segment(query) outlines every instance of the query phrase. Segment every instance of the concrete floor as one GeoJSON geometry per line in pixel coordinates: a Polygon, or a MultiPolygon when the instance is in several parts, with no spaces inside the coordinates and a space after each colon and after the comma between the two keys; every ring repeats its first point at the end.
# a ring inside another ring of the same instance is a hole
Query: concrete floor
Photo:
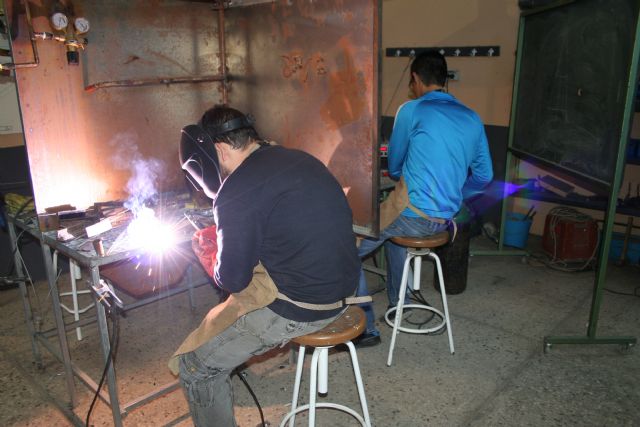
{"type": "MultiPolygon", "coordinates": [[[[589,346],[557,345],[544,355],[542,341],[545,335],[586,335],[594,272],[566,273],[525,262],[520,256],[471,257],[467,291],[449,297],[456,354],[449,354],[446,334],[434,336],[399,335],[392,368],[385,365],[391,329],[381,324],[383,345],[358,350],[373,426],[640,426],[640,354],[636,348],[624,353],[617,345],[589,346]]],[[[93,394],[77,380],[79,404],[72,412],[68,407],[62,365],[43,349],[44,370],[35,367],[18,290],[0,291],[1,324],[0,329],[0,426],[55,426],[82,425],[93,394]]],[[[116,365],[122,401],[128,401],[173,378],[166,367],[167,358],[216,300],[210,288],[198,288],[197,309],[192,314],[184,294],[133,311],[120,321],[120,343],[116,365]]],[[[295,367],[289,364],[289,350],[288,346],[252,363],[245,372],[271,426],[278,425],[290,402],[295,367]]],[[[606,292],[599,317],[598,336],[640,335],[640,298],[606,292]]],[[[181,392],[176,391],[131,412],[125,419],[125,426],[191,425],[190,419],[179,419],[188,410],[181,392]]],[[[330,357],[330,399],[358,408],[357,396],[346,352],[337,352],[330,357]]],[[[102,368],[95,324],[83,328],[84,339],[78,342],[74,333],[69,334],[71,353],[76,363],[97,378],[102,368]]],[[[241,427],[258,426],[259,414],[247,390],[238,378],[234,378],[237,418],[241,427]]],[[[630,294],[640,283],[640,269],[634,266],[618,267],[611,265],[608,273],[607,288],[630,294]]],[[[352,417],[324,409],[318,413],[318,426],[356,426],[352,417]]],[[[39,302],[31,297],[46,325],[51,324],[50,301],[45,283],[35,283],[39,302]]],[[[111,412],[103,402],[97,404],[90,423],[97,426],[112,425],[111,412]]],[[[386,294],[376,276],[369,277],[374,298],[379,315],[386,306],[386,294]]],[[[438,298],[430,283],[432,272],[425,267],[423,292],[428,300],[438,298]]],[[[475,238],[472,247],[492,247],[481,238],[475,238]]],[[[300,416],[298,425],[305,425],[306,416],[300,416]]],[[[94,316],[94,309],[83,316],[94,316]]]]}

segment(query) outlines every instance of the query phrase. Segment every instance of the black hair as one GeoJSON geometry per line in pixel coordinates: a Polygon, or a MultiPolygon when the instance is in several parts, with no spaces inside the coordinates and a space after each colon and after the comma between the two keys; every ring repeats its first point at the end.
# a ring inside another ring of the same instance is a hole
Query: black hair
{"type": "Polygon", "coordinates": [[[241,112],[233,108],[222,105],[216,105],[205,112],[200,120],[199,124],[211,137],[214,143],[219,142],[227,143],[235,149],[241,149],[247,146],[252,142],[262,140],[252,124],[253,121],[241,112]],[[240,127],[229,131],[224,131],[225,125],[234,120],[244,121],[245,126],[240,127]]]}
{"type": "Polygon", "coordinates": [[[446,60],[442,54],[435,50],[429,50],[419,54],[413,61],[411,65],[411,72],[417,74],[422,82],[426,85],[435,84],[439,86],[444,86],[446,82],[448,70],[446,60]]]}

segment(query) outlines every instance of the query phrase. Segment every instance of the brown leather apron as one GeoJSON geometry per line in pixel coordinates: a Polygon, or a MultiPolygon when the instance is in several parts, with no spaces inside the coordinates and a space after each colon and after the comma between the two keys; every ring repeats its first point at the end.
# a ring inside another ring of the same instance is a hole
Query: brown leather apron
{"type": "Polygon", "coordinates": [[[457,227],[454,220],[447,220],[440,218],[435,218],[426,214],[411,204],[409,200],[408,188],[402,176],[394,189],[384,201],[380,205],[380,225],[379,230],[381,231],[388,227],[391,223],[397,219],[407,207],[424,219],[441,224],[449,224],[453,229],[451,241],[453,241],[457,233],[457,227]]]}
{"type": "Polygon", "coordinates": [[[380,222],[379,230],[383,230],[389,226],[409,205],[408,189],[402,176],[398,182],[397,182],[393,191],[391,191],[387,198],[381,203],[379,212],[380,222]]]}
{"type": "Polygon", "coordinates": [[[262,264],[260,263],[253,269],[253,277],[248,286],[240,292],[231,294],[226,301],[216,306],[209,311],[201,323],[184,341],[170,359],[168,364],[169,368],[174,375],[179,375],[179,355],[193,351],[229,327],[242,316],[252,311],[265,307],[273,302],[276,298],[285,300],[309,310],[332,310],[346,305],[372,301],[371,296],[355,297],[350,297],[338,302],[327,304],[314,304],[294,301],[279,292],[275,284],[262,264]]]}
{"type": "Polygon", "coordinates": [[[183,342],[169,360],[169,368],[174,375],[179,375],[179,363],[178,356],[195,350],[202,345],[219,334],[234,323],[240,317],[252,311],[265,307],[274,301],[278,293],[277,287],[260,262],[253,270],[253,278],[247,287],[240,292],[231,294],[226,301],[216,306],[209,311],[201,323],[183,342]]]}

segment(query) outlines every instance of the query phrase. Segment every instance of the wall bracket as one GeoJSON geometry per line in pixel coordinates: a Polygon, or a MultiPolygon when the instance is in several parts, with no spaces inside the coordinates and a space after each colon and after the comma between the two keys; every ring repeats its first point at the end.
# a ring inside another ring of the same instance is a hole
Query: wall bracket
{"type": "Polygon", "coordinates": [[[436,50],[445,56],[454,57],[458,56],[459,57],[491,57],[500,56],[500,46],[462,46],[458,47],[394,47],[386,48],[386,57],[413,57],[427,50],[436,50]]]}

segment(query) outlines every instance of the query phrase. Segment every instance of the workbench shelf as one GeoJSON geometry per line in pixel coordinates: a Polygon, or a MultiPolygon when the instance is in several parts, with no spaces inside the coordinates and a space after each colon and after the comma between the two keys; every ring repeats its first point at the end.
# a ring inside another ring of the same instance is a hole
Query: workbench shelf
{"type": "MultiPolygon", "coordinates": [[[[570,206],[601,211],[605,211],[607,202],[605,199],[596,201],[590,200],[589,201],[585,195],[585,200],[576,199],[569,197],[561,197],[552,192],[544,190],[534,191],[523,190],[513,193],[511,197],[516,197],[545,202],[553,203],[570,206]]],[[[640,207],[617,206],[616,213],[619,214],[640,217],[640,207]]]]}

